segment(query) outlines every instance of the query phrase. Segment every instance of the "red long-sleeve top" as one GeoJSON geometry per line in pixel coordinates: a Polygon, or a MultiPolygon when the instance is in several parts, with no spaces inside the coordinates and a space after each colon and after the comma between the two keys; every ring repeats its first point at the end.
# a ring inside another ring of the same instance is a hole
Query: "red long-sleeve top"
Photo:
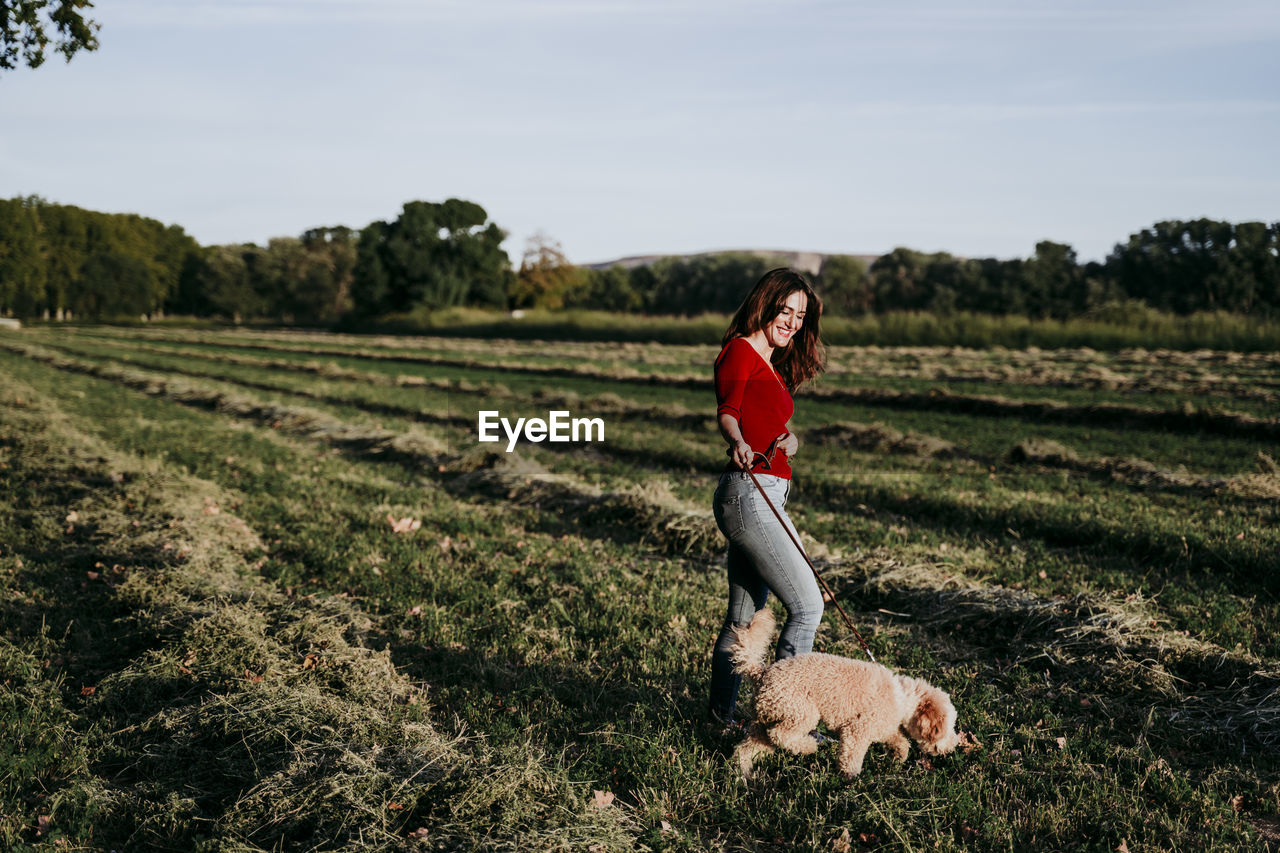
{"type": "MultiPolygon", "coordinates": [[[[773,369],[745,338],[738,337],[725,345],[715,363],[715,385],[718,403],[717,415],[730,414],[738,421],[743,438],[754,452],[765,452],[774,439],[788,432],[787,423],[794,411],[794,403],[791,395],[773,369]]],[[[787,456],[779,449],[774,454],[771,466],[765,469],[763,460],[758,460],[752,469],[756,473],[765,473],[789,479],[791,470],[787,456]]],[[[737,469],[736,464],[730,462],[730,468],[737,469]]]]}

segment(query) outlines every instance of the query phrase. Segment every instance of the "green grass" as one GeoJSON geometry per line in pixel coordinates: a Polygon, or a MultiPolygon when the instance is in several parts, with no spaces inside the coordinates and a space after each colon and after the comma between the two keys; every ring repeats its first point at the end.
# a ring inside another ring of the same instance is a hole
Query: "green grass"
{"type": "MultiPolygon", "coordinates": [[[[18,598],[6,605],[4,659],[10,687],[0,719],[12,750],[6,754],[0,835],[6,849],[53,843],[135,849],[271,849],[281,845],[397,850],[416,827],[429,824],[434,842],[457,846],[522,846],[517,840],[545,839],[550,847],[594,842],[618,850],[628,836],[619,819],[587,809],[581,786],[510,746],[489,745],[460,730],[444,736],[436,726],[429,690],[411,685],[365,643],[385,646],[384,629],[350,606],[350,596],[311,596],[261,583],[251,568],[320,572],[330,591],[349,574],[343,553],[329,553],[327,565],[314,559],[333,531],[304,523],[316,500],[293,489],[289,500],[271,504],[285,524],[264,526],[283,535],[261,542],[229,513],[248,509],[255,487],[281,494],[298,481],[290,472],[305,456],[264,429],[255,439],[197,412],[160,427],[161,405],[131,409],[99,383],[84,380],[65,386],[69,416],[31,385],[6,386],[4,485],[14,500],[3,517],[7,568],[18,598]],[[155,450],[191,426],[220,433],[203,449],[251,453],[248,475],[222,458],[226,479],[251,487],[248,493],[189,474],[214,458],[161,449],[151,462],[121,447],[155,450]],[[125,441],[110,447],[92,434],[96,428],[125,441]],[[287,536],[290,551],[275,553],[287,536]]],[[[52,377],[18,364],[7,382],[21,374],[46,387],[52,377]]],[[[373,496],[359,488],[343,496],[354,508],[373,496]]],[[[395,490],[404,484],[374,477],[365,488],[395,490]]],[[[374,537],[376,517],[354,519],[374,537]]],[[[328,460],[328,474],[341,481],[342,466],[328,460]]],[[[448,499],[438,496],[441,514],[454,515],[448,499]]],[[[368,563],[369,579],[379,582],[378,566],[368,563]]],[[[418,553],[417,566],[434,562],[418,553]]]]}
{"type": "MultiPolygon", "coordinates": [[[[351,433],[300,432],[251,416],[193,406],[0,352],[0,392],[41,402],[37,410],[2,408],[0,566],[23,598],[6,612],[2,660],[13,688],[0,718],[22,749],[3,754],[5,843],[35,845],[38,816],[76,844],[128,838],[123,809],[145,802],[141,823],[177,839],[174,849],[353,844],[352,827],[369,826],[368,849],[422,827],[447,849],[828,849],[847,832],[852,849],[1208,849],[1257,849],[1256,822],[1277,814],[1276,719],[1265,698],[1276,687],[1278,615],[1266,579],[1276,545],[1275,503],[1146,488],[1072,472],[1001,461],[1014,440],[1053,433],[1083,453],[1143,455],[1167,465],[1189,452],[1210,472],[1242,472],[1257,442],[1221,437],[1083,428],[796,401],[805,427],[873,417],[954,441],[996,464],[807,444],[792,509],[801,529],[847,557],[825,571],[882,661],[947,688],[982,750],[900,767],[875,750],[855,784],[841,782],[831,754],[762,760],[758,780],[744,786],[723,759],[724,744],[701,726],[709,648],[723,610],[722,570],[714,553],[666,548],[639,517],[565,508],[574,489],[666,482],[676,498],[704,510],[722,453],[714,433],[679,418],[611,415],[609,442],[588,452],[522,445],[521,454],[570,486],[511,497],[459,472],[474,439],[468,421],[487,393],[394,387],[137,351],[133,364],[210,371],[227,379],[190,378],[191,386],[308,408],[369,434],[420,429],[441,442],[443,471],[354,442],[351,433]],[[322,750],[290,766],[268,715],[248,713],[221,736],[183,739],[180,757],[197,771],[179,780],[173,751],[159,751],[162,713],[193,726],[227,726],[227,698],[253,710],[254,683],[229,678],[244,667],[286,673],[280,644],[214,642],[243,624],[251,637],[290,637],[291,676],[273,684],[328,726],[344,726],[352,753],[373,742],[439,750],[446,772],[412,780],[408,763],[359,764],[322,750]],[[172,582],[149,538],[185,509],[203,520],[244,518],[261,544],[238,558],[235,587],[256,590],[259,608],[222,610],[214,597],[139,613],[137,595],[172,582]],[[320,637],[311,611],[331,603],[369,626],[346,642],[391,652],[391,663],[423,691],[418,705],[393,704],[376,725],[358,726],[340,711],[369,688],[349,666],[325,681],[295,667],[320,637]],[[63,520],[72,505],[100,514],[124,500],[140,508],[106,539],[67,537],[63,520]],[[150,560],[129,591],[79,579],[107,552],[115,562],[150,560]],[[316,773],[339,770],[344,800],[315,798],[316,773]],[[193,642],[202,650],[198,691],[177,670],[193,642]],[[386,515],[420,519],[416,534],[393,535],[386,515]],[[424,721],[438,737],[416,742],[398,724],[424,721]],[[118,728],[144,723],[135,737],[92,722],[105,711],[118,728]],[[589,805],[596,789],[617,796],[604,810],[589,805]],[[411,794],[387,821],[394,790],[411,794]],[[207,716],[181,711],[204,696],[207,716]],[[78,696],[89,672],[100,693],[78,696]],[[96,640],[112,632],[126,639],[116,647],[96,640]],[[203,515],[208,496],[222,512],[203,515]]],[[[498,409],[542,408],[552,382],[498,371],[425,371],[414,373],[507,386],[498,409]]],[[[620,395],[629,405],[708,406],[700,392],[555,379],[555,392],[620,395]]],[[[74,342],[85,366],[108,366],[128,348],[74,342]]],[[[830,619],[818,634],[821,648],[856,656],[856,644],[830,619]]]]}
{"type": "MultiPolygon", "coordinates": [[[[1185,466],[1193,471],[1234,474],[1256,469],[1258,452],[1275,449],[1268,439],[1205,435],[1187,441],[1184,429],[1173,431],[1146,429],[1136,432],[1125,424],[1091,423],[1077,426],[1043,422],[1013,414],[1011,420],[1029,422],[1020,428],[1026,432],[1011,440],[1005,423],[993,417],[869,404],[818,396],[808,399],[798,408],[796,424],[828,424],[834,421],[880,422],[895,429],[935,435],[961,445],[972,453],[994,459],[1002,457],[1027,433],[1059,441],[1087,454],[1114,457],[1137,456],[1165,467],[1185,466]]],[[[436,367],[339,358],[322,362],[391,379],[406,376],[446,380],[459,386],[449,400],[463,410],[473,406],[461,392],[463,383],[489,384],[530,397],[549,388],[582,396],[617,393],[621,388],[632,401],[664,407],[676,402],[690,412],[705,409],[710,389],[619,384],[605,378],[509,373],[497,368],[436,367]]],[[[206,363],[207,359],[180,353],[168,358],[152,352],[132,352],[118,345],[106,346],[74,342],[74,351],[109,358],[125,358],[136,364],[191,371],[197,375],[237,376],[282,387],[327,387],[310,378],[291,378],[277,369],[206,363]]],[[[359,391],[367,398],[405,407],[429,402],[421,389],[365,389],[359,391]]],[[[318,363],[301,353],[272,353],[272,357],[296,358],[300,363],[318,363]]],[[[1032,399],[1055,399],[1048,390],[1032,399]]],[[[1074,403],[1086,401],[1078,393],[1072,395],[1074,403]]],[[[1189,402],[1184,396],[1170,402],[1189,402]]],[[[1170,409],[1178,414],[1178,404],[1170,409]]]]}
{"type": "MultiPolygon", "coordinates": [[[[960,536],[979,542],[1001,539],[1020,559],[1005,561],[995,579],[1058,592],[1083,583],[1110,590],[1136,587],[1157,592],[1175,617],[1175,628],[1201,633],[1229,647],[1239,644],[1250,650],[1274,648],[1274,576],[1267,572],[1275,542],[1276,503],[1221,496],[1211,504],[1198,493],[1165,493],[1138,486],[1123,488],[1088,476],[1023,466],[958,464],[946,459],[923,463],[908,457],[889,466],[866,454],[854,454],[856,477],[833,475],[851,460],[847,448],[816,449],[814,475],[801,475],[801,485],[821,508],[833,509],[837,518],[850,518],[869,505],[921,531],[922,539],[939,545],[943,536],[960,536]],[[1223,607],[1205,604],[1225,594],[1233,604],[1223,607]]],[[[530,447],[529,452],[549,467],[578,474],[584,482],[617,489],[660,471],[679,497],[695,502],[705,498],[704,487],[681,472],[714,471],[717,440],[709,436],[691,446],[689,433],[655,432],[645,420],[615,422],[604,457],[558,454],[530,447]]],[[[405,429],[409,422],[386,416],[387,400],[368,401],[369,396],[421,395],[421,390],[373,389],[293,377],[275,385],[327,401],[319,407],[337,417],[372,419],[362,408],[378,412],[378,424],[405,429]]],[[[894,544],[900,540],[892,522],[869,530],[836,529],[830,537],[822,524],[810,528],[828,542],[894,544]]],[[[461,447],[473,418],[457,395],[446,395],[451,411],[446,443],[461,447]]],[[[249,372],[250,383],[266,378],[267,371],[224,368],[230,378],[249,372]]],[[[1183,439],[1175,445],[1184,450],[1194,446],[1183,439]]],[[[415,412],[417,407],[403,404],[402,412],[415,412]]],[[[429,408],[430,398],[417,402],[429,408]]]]}
{"type": "MultiPolygon", "coordinates": [[[[1050,348],[1087,346],[1105,351],[1137,347],[1187,349],[1273,350],[1280,339],[1280,323],[1223,312],[1204,312],[1184,317],[1166,314],[1141,306],[1131,311],[1122,305],[1118,317],[1059,320],[966,313],[939,315],[922,312],[897,312],[853,318],[827,316],[823,324],[824,339],[835,344],[901,346],[1043,347],[1050,348]]],[[[653,317],[578,310],[558,311],[534,310],[517,319],[502,313],[459,309],[418,316],[397,317],[364,326],[363,330],[406,334],[560,340],[649,341],[671,344],[709,343],[717,341],[729,322],[726,316],[707,314],[694,317],[653,317]]]]}
{"type": "MultiPolygon", "coordinates": [[[[1262,352],[1275,350],[1280,342],[1280,322],[1224,312],[1200,312],[1186,317],[1164,313],[1137,302],[1108,306],[1096,315],[1060,320],[967,313],[894,312],[856,317],[827,316],[823,322],[823,340],[838,345],[1090,348],[1111,351],[1134,348],[1211,349],[1262,352]]],[[[346,330],[366,333],[530,340],[659,343],[673,345],[708,344],[718,342],[729,321],[726,315],[710,314],[689,317],[622,314],[588,310],[527,310],[517,319],[506,312],[469,308],[455,308],[346,324],[346,330]]],[[[174,317],[147,324],[120,324],[123,329],[233,333],[275,330],[269,325],[230,326],[191,318],[174,317]]],[[[32,326],[92,328],[77,324],[36,323],[32,326]]]]}
{"type": "MultiPolygon", "coordinates": [[[[1086,350],[1020,352],[914,348],[905,350],[833,346],[828,352],[829,371],[818,384],[828,390],[847,386],[919,391],[939,387],[954,393],[997,394],[1095,403],[1137,401],[1160,407],[1230,408],[1267,414],[1277,398],[1274,356],[1256,355],[1133,351],[1115,356],[1086,350]]],[[[354,358],[353,366],[384,360],[384,368],[413,361],[453,368],[487,364],[501,369],[532,368],[545,371],[569,367],[616,379],[631,379],[639,366],[641,377],[705,378],[717,346],[662,347],[569,343],[550,349],[535,342],[369,338],[307,334],[283,336],[263,333],[192,336],[150,331],[126,336],[115,330],[93,330],[76,336],[137,344],[140,335],[157,347],[201,351],[214,356],[220,351],[260,356],[266,351],[285,359],[354,358]]]]}

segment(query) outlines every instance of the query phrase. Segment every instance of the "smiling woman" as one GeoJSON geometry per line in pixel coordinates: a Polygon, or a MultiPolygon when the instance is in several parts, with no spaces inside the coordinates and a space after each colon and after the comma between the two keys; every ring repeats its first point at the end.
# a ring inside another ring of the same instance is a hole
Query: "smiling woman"
{"type": "Polygon", "coordinates": [[[789,614],[777,644],[778,659],[809,652],[823,611],[823,598],[805,559],[791,540],[799,538],[784,508],[790,491],[791,461],[798,451],[798,440],[788,425],[794,409],[792,393],[824,369],[820,335],[821,301],[803,275],[781,267],[765,274],[740,306],[724,336],[724,346],[716,362],[717,417],[731,460],[719,481],[713,500],[717,524],[728,540],[728,607],[713,653],[709,715],[715,723],[731,724],[741,678],[733,672],[729,650],[735,639],[735,626],[746,626],[766,602],[771,589],[783,603],[789,614]]]}

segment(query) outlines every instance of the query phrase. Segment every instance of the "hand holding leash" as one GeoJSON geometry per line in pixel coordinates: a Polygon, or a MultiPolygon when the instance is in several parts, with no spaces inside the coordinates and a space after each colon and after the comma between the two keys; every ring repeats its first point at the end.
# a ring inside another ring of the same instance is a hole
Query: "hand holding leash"
{"type": "Polygon", "coordinates": [[[752,450],[745,440],[740,440],[727,450],[727,453],[738,466],[745,469],[750,467],[756,454],[752,450]]]}
{"type": "Polygon", "coordinates": [[[750,465],[739,463],[751,480],[815,576],[827,597],[835,607],[869,659],[874,663],[875,659],[868,645],[838,601],[797,538],[767,495],[751,469],[755,463],[755,457],[763,457],[764,462],[763,467],[767,470],[770,466],[773,453],[784,438],[794,439],[793,434],[787,433],[776,437],[765,453],[755,452],[750,465]]]}

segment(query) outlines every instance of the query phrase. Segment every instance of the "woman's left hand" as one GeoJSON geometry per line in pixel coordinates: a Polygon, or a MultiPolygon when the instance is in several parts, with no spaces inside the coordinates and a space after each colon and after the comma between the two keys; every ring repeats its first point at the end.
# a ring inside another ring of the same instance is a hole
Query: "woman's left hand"
{"type": "Polygon", "coordinates": [[[779,449],[789,458],[793,457],[796,453],[798,449],[798,438],[793,432],[789,432],[783,440],[778,445],[779,449]]]}

